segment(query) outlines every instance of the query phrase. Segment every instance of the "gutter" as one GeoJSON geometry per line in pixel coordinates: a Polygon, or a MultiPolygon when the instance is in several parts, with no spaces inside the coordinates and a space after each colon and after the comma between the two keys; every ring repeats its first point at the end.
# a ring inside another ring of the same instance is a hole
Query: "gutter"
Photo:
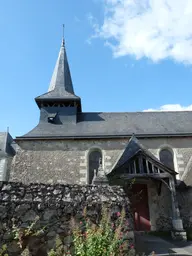
{"type": "MultiPolygon", "coordinates": [[[[89,135],[67,136],[38,136],[30,137],[32,136],[26,137],[28,136],[22,137],[17,137],[13,140],[16,141],[21,141],[25,140],[29,141],[34,140],[71,140],[96,139],[117,139],[122,138],[127,139],[127,138],[132,136],[133,134],[124,134],[120,135],[89,135]]],[[[192,137],[192,133],[184,133],[176,134],[172,133],[174,134],[134,134],[136,138],[152,138],[173,137],[192,137]]]]}

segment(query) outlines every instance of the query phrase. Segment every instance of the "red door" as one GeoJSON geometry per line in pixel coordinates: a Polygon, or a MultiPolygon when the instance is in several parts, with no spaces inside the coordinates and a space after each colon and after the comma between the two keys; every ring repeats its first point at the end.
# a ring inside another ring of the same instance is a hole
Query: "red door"
{"type": "Polygon", "coordinates": [[[134,214],[134,218],[135,230],[140,231],[149,231],[150,229],[149,207],[148,204],[148,194],[147,185],[143,184],[133,184],[132,187],[132,205],[134,214]]]}

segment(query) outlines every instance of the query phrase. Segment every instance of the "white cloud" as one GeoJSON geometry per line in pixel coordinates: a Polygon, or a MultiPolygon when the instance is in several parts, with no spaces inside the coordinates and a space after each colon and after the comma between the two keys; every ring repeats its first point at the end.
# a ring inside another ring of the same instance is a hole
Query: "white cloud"
{"type": "Polygon", "coordinates": [[[107,45],[112,49],[114,56],[118,57],[128,55],[134,55],[138,59],[146,57],[155,62],[167,58],[171,58],[178,62],[192,64],[192,0],[102,0],[104,4],[104,19],[100,27],[95,20],[91,16],[91,21],[95,31],[95,35],[107,41],[107,45]]]}
{"type": "Polygon", "coordinates": [[[182,106],[179,104],[166,104],[168,105],[164,105],[156,109],[150,109],[144,110],[144,112],[148,112],[161,111],[192,111],[192,105],[186,106],[182,106]]]}

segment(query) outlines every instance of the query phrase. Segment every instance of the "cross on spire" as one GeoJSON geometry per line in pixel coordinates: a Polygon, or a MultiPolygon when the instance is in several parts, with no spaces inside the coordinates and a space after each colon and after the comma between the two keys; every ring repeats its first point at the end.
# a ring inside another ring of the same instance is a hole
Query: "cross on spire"
{"type": "Polygon", "coordinates": [[[64,36],[65,25],[63,23],[62,27],[63,31],[61,32],[63,32],[62,41],[62,47],[66,46],[65,45],[65,41],[64,36]]]}

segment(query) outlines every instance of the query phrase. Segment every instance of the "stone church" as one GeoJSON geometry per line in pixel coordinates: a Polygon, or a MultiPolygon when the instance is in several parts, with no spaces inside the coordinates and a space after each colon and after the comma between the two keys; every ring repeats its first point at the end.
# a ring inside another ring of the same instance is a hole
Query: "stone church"
{"type": "Polygon", "coordinates": [[[112,185],[121,184],[125,189],[130,185],[134,195],[140,194],[138,198],[133,201],[135,220],[135,230],[153,231],[158,230],[174,230],[184,234],[184,228],[191,224],[192,214],[188,208],[190,197],[190,188],[192,180],[192,112],[124,112],[120,113],[100,112],[83,112],[81,98],[75,94],[68,62],[64,40],[63,40],[49,87],[47,92],[35,98],[35,102],[39,108],[40,116],[38,125],[26,134],[15,139],[18,146],[16,154],[13,158],[9,180],[14,182],[33,183],[45,183],[92,184],[97,177],[101,177],[101,183],[112,185]]]}

